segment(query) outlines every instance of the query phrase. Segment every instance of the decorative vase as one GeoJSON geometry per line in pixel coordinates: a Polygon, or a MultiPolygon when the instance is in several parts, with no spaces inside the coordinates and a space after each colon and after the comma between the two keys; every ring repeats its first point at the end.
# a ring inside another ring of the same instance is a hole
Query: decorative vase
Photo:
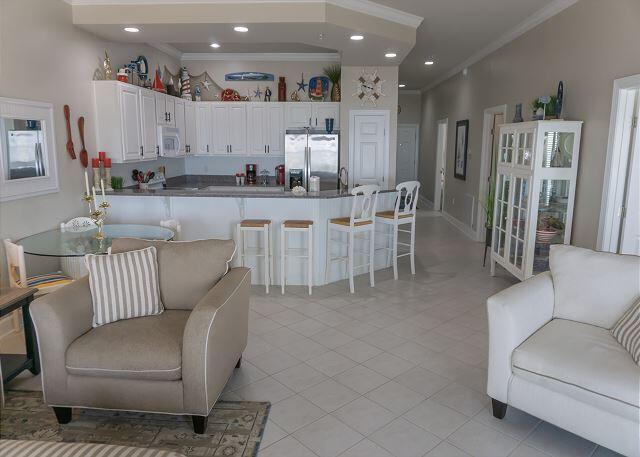
{"type": "Polygon", "coordinates": [[[341,100],[341,91],[340,84],[335,82],[332,86],[331,92],[331,96],[330,97],[332,102],[340,102],[341,100]]]}
{"type": "Polygon", "coordinates": [[[281,102],[285,102],[287,99],[286,90],[286,86],[285,77],[280,76],[279,78],[278,87],[278,101],[281,102]]]}

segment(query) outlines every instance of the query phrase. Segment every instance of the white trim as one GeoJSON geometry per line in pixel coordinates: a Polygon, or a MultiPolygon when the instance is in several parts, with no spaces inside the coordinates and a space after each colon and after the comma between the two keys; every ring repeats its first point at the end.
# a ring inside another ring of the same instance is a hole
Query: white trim
{"type": "Polygon", "coordinates": [[[628,151],[622,151],[622,142],[625,128],[623,124],[625,113],[630,109],[625,102],[624,97],[631,90],[640,88],[640,74],[635,75],[615,80],[613,86],[612,104],[604,179],[597,242],[597,250],[616,252],[617,248],[620,223],[619,213],[622,202],[626,177],[627,163],[624,159],[628,151]]]}
{"type": "MultiPolygon", "coordinates": [[[[384,157],[383,178],[384,184],[380,186],[383,189],[387,189],[389,185],[390,143],[390,110],[371,110],[353,109],[349,111],[349,152],[348,157],[349,168],[353,171],[354,169],[353,152],[355,148],[355,117],[364,115],[375,116],[384,116],[385,128],[384,157]]],[[[355,173],[351,172],[348,177],[350,189],[354,187],[354,177],[355,173]]]]}
{"type": "Polygon", "coordinates": [[[508,31],[497,39],[487,45],[462,62],[457,65],[432,82],[423,87],[421,91],[428,91],[468,67],[476,63],[545,21],[561,12],[574,4],[579,0],[555,0],[550,3],[508,31]]]}
{"type": "Polygon", "coordinates": [[[437,211],[444,210],[444,188],[441,184],[440,175],[440,169],[444,168],[446,178],[446,154],[448,138],[448,118],[437,120],[436,127],[436,161],[435,170],[434,193],[433,209],[437,211]],[[444,150],[439,152],[438,143],[438,137],[441,124],[444,124],[446,128],[444,139],[444,150]],[[444,163],[441,163],[441,157],[444,157],[444,163]],[[438,207],[442,209],[436,209],[436,203],[439,203],[438,207]]]}
{"type": "MultiPolygon", "coordinates": [[[[414,162],[414,168],[412,177],[414,181],[418,181],[419,157],[420,131],[420,125],[417,123],[401,123],[397,125],[397,129],[402,127],[407,128],[415,128],[415,139],[414,162]]],[[[396,178],[397,176],[397,150],[396,152],[396,178]]],[[[395,185],[399,184],[397,181],[395,185]]]]}
{"type": "Polygon", "coordinates": [[[341,61],[340,53],[181,53],[180,61],[305,61],[309,62],[314,61],[341,61]]]}
{"type": "Polygon", "coordinates": [[[287,4],[300,3],[318,3],[328,5],[336,6],[415,28],[417,28],[423,21],[422,17],[397,9],[376,3],[369,0],[63,0],[67,3],[73,6],[86,6],[105,5],[109,6],[128,5],[160,5],[209,4],[213,5],[226,4],[258,4],[283,3],[287,4]]]}
{"type": "Polygon", "coordinates": [[[441,213],[444,219],[470,239],[474,241],[478,241],[476,238],[476,232],[472,228],[450,214],[443,209],[441,213]]]}
{"type": "Polygon", "coordinates": [[[183,54],[180,50],[166,43],[154,42],[148,42],[147,45],[160,51],[166,54],[179,60],[182,58],[183,54]]]}
{"type": "MultiPolygon", "coordinates": [[[[488,190],[487,183],[487,179],[491,170],[489,169],[491,161],[492,147],[491,138],[492,140],[491,129],[493,126],[493,122],[495,114],[503,114],[505,123],[507,123],[507,112],[508,106],[506,104],[486,108],[483,115],[482,146],[480,162],[481,163],[478,196],[478,210],[476,216],[476,240],[483,240],[485,236],[485,225],[484,211],[480,210],[483,204],[483,200],[488,190]]],[[[495,130],[494,135],[499,134],[495,130]]]]}

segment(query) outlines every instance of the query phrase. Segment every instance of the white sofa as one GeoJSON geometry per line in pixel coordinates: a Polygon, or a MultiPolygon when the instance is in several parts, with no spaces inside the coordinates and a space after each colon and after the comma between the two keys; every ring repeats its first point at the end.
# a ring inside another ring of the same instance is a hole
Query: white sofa
{"type": "Polygon", "coordinates": [[[490,338],[487,394],[493,399],[493,415],[501,420],[510,405],[626,456],[640,456],[640,367],[610,333],[611,328],[640,295],[640,257],[597,252],[570,246],[556,245],[550,249],[550,271],[540,274],[490,297],[487,302],[490,338]]]}

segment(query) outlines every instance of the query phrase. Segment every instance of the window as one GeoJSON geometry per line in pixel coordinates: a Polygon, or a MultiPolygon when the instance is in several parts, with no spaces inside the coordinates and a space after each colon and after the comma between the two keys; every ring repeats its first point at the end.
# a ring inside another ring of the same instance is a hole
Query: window
{"type": "Polygon", "coordinates": [[[0,98],[0,201],[6,201],[57,192],[59,189],[57,173],[53,118],[53,109],[50,103],[37,102],[25,100],[0,98]]]}

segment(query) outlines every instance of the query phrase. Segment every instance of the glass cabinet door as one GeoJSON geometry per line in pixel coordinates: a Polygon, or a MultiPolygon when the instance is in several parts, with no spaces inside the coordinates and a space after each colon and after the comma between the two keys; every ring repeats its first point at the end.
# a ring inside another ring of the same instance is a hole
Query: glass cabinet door
{"type": "Polygon", "coordinates": [[[551,244],[560,244],[564,243],[566,221],[567,223],[568,204],[571,184],[570,180],[556,180],[546,179],[541,181],[538,208],[535,243],[533,270],[533,275],[549,269],[549,249],[551,244]]]}
{"type": "Polygon", "coordinates": [[[495,206],[495,219],[493,237],[493,249],[496,254],[501,257],[505,258],[505,245],[507,237],[508,208],[509,198],[509,193],[511,180],[511,176],[507,174],[498,174],[496,183],[495,206]]]}
{"type": "Polygon", "coordinates": [[[530,181],[530,177],[515,176],[513,179],[513,194],[511,202],[512,211],[511,220],[511,230],[509,236],[509,255],[508,262],[519,270],[522,270],[525,251],[526,238],[528,218],[528,204],[530,181]]]}
{"type": "Polygon", "coordinates": [[[518,134],[516,151],[515,156],[515,164],[522,167],[530,168],[532,162],[533,148],[534,132],[520,132],[518,134]]]}
{"type": "Polygon", "coordinates": [[[513,157],[515,142],[515,133],[512,132],[502,133],[501,138],[499,156],[499,162],[505,164],[509,164],[513,161],[513,157]]]}
{"type": "Polygon", "coordinates": [[[572,165],[574,142],[575,134],[571,132],[561,132],[545,131],[542,155],[542,168],[570,168],[572,165]]]}

